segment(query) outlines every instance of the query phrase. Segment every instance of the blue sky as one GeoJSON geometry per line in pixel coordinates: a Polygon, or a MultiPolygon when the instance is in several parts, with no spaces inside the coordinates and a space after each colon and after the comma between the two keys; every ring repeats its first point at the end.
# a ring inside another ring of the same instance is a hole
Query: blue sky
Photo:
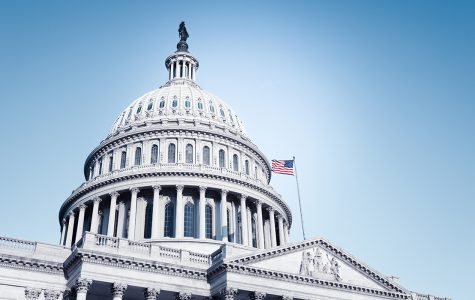
{"type": "MultiPolygon", "coordinates": [[[[174,51],[178,39],[177,28],[180,21],[187,21],[190,50],[200,61],[197,83],[230,104],[243,121],[251,138],[270,159],[297,158],[307,237],[325,237],[384,274],[399,276],[403,285],[411,290],[459,299],[469,299],[473,292],[466,285],[474,282],[475,220],[475,3],[453,1],[339,1],[237,2],[205,1],[128,2],[122,1],[42,2],[4,1],[0,4],[0,102],[2,106],[0,125],[1,198],[0,235],[56,243],[59,239],[58,209],[67,196],[83,181],[82,167],[86,156],[104,138],[117,115],[136,98],[164,83],[168,79],[163,60],[174,51]]],[[[290,236],[293,241],[302,240],[294,177],[274,175],[271,184],[282,194],[293,210],[294,220],[290,236]]]]}

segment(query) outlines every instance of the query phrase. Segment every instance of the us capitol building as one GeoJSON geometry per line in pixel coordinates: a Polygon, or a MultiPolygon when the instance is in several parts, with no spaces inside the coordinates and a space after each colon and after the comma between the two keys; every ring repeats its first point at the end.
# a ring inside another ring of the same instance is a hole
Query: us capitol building
{"type": "Polygon", "coordinates": [[[170,80],[159,88],[145,94],[134,101],[119,114],[106,138],[89,154],[84,165],[85,180],[64,202],[58,211],[61,229],[60,246],[0,236],[0,299],[75,299],[80,300],[111,299],[141,300],[170,299],[185,300],[212,299],[384,299],[438,300],[447,299],[412,292],[398,284],[396,279],[385,276],[325,239],[319,238],[289,244],[288,234],[293,215],[283,198],[270,186],[271,166],[266,157],[248,137],[238,116],[223,100],[204,90],[196,82],[199,61],[188,52],[186,29],[183,22],[179,27],[180,39],[175,52],[164,60],[170,80]]]}

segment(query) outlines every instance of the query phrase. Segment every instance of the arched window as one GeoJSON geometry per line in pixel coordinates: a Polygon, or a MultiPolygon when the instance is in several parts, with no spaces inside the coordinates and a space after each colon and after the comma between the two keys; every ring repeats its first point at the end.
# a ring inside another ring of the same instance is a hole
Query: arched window
{"type": "Polygon", "coordinates": [[[203,104],[201,100],[199,100],[197,104],[198,109],[201,111],[203,110],[203,104]]]}
{"type": "Polygon", "coordinates": [[[212,223],[213,217],[212,208],[210,205],[206,205],[205,208],[205,234],[206,238],[212,239],[212,229],[213,221],[212,223]]]}
{"type": "Polygon", "coordinates": [[[220,113],[222,118],[225,118],[225,113],[223,109],[221,107],[220,109],[220,113]]]}
{"type": "Polygon", "coordinates": [[[176,148],[175,144],[171,143],[168,147],[168,163],[175,163],[176,161],[176,148]]]}
{"type": "Polygon", "coordinates": [[[159,104],[159,108],[161,109],[165,107],[165,100],[162,99],[159,104]]]}
{"type": "Polygon", "coordinates": [[[208,146],[204,146],[203,149],[203,163],[204,165],[208,165],[209,167],[210,163],[210,148],[208,146]]]}
{"type": "Polygon", "coordinates": [[[142,108],[141,104],[137,109],[136,114],[139,114],[141,112],[142,108]]]}
{"type": "Polygon", "coordinates": [[[165,211],[164,230],[164,236],[167,237],[173,237],[174,235],[174,207],[173,203],[169,202],[169,203],[165,205],[165,211]]]}
{"type": "Polygon", "coordinates": [[[194,235],[194,206],[192,203],[188,202],[185,206],[184,211],[184,236],[187,237],[193,237],[194,235]]]}
{"type": "Polygon", "coordinates": [[[132,107],[129,111],[127,118],[128,121],[131,117],[132,113],[132,107]]]}
{"type": "Polygon", "coordinates": [[[153,108],[153,104],[152,100],[151,100],[148,105],[147,107],[147,111],[151,111],[153,108]]]}
{"type": "Polygon", "coordinates": [[[142,151],[141,147],[137,147],[135,151],[135,160],[134,164],[137,165],[141,165],[142,151]]]}
{"type": "Polygon", "coordinates": [[[246,175],[249,175],[250,173],[249,164],[249,160],[245,160],[245,171],[246,175]]]}
{"type": "Polygon", "coordinates": [[[212,103],[211,101],[209,104],[209,109],[210,113],[214,113],[213,114],[215,113],[215,109],[213,104],[212,103]]]}
{"type": "Polygon", "coordinates": [[[229,117],[232,123],[234,123],[234,120],[232,115],[231,110],[228,110],[229,117]]]}
{"type": "Polygon", "coordinates": [[[178,100],[177,99],[173,99],[172,104],[171,103],[172,108],[176,108],[178,105],[178,100]]]}
{"type": "Polygon", "coordinates": [[[126,151],[122,151],[121,156],[120,168],[125,168],[126,166],[126,151]]]}
{"type": "Polygon", "coordinates": [[[188,109],[191,107],[191,104],[189,99],[186,99],[185,102],[185,108],[188,109]]]}
{"type": "Polygon", "coordinates": [[[109,158],[109,172],[112,172],[113,168],[113,155],[110,155],[109,158]]]}
{"type": "Polygon", "coordinates": [[[151,149],[151,164],[156,164],[158,161],[158,146],[155,144],[154,144],[151,149]]]}
{"type": "Polygon", "coordinates": [[[186,158],[185,162],[188,163],[193,163],[193,145],[189,144],[186,145],[185,158],[186,158]]]}
{"type": "Polygon", "coordinates": [[[225,154],[224,150],[220,149],[222,150],[219,150],[219,166],[220,168],[224,168],[225,166],[225,154]]]}
{"type": "Polygon", "coordinates": [[[237,172],[238,170],[239,172],[239,165],[238,158],[237,154],[234,154],[233,157],[233,170],[237,172]]]}

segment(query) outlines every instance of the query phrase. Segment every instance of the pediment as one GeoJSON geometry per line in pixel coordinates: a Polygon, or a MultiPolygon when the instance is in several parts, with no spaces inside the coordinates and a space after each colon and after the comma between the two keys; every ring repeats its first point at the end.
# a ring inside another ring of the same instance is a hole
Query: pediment
{"type": "Polygon", "coordinates": [[[301,276],[319,280],[337,282],[375,290],[380,290],[407,293],[408,291],[393,282],[389,281],[386,277],[357,260],[342,250],[335,247],[330,243],[322,239],[316,239],[293,244],[239,257],[235,257],[227,261],[228,263],[245,265],[249,267],[281,273],[301,276]]]}

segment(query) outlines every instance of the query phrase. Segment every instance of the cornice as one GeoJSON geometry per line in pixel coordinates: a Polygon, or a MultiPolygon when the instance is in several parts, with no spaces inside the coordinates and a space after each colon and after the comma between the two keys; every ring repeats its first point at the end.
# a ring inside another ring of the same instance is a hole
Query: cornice
{"type": "Polygon", "coordinates": [[[206,271],[167,263],[141,259],[134,257],[119,256],[101,252],[84,250],[85,249],[78,249],[64,262],[64,271],[68,274],[83,262],[110,266],[118,268],[137,270],[144,272],[159,273],[173,276],[196,279],[197,280],[206,280],[206,271]]]}
{"type": "Polygon", "coordinates": [[[55,274],[62,275],[63,273],[63,267],[61,263],[56,263],[43,260],[33,259],[29,259],[25,257],[15,256],[0,254],[0,266],[8,268],[16,269],[33,271],[43,273],[55,274]]]}
{"type": "Polygon", "coordinates": [[[74,201],[83,195],[100,187],[129,180],[152,177],[171,176],[196,177],[206,178],[211,179],[234,183],[245,187],[253,189],[267,196],[279,204],[284,210],[287,216],[287,219],[289,223],[289,228],[292,223],[292,217],[289,206],[277,195],[268,190],[248,182],[243,181],[238,179],[221,175],[186,171],[181,172],[177,171],[176,172],[168,171],[156,171],[152,172],[145,172],[120,176],[120,172],[117,177],[104,179],[103,181],[99,181],[95,184],[90,185],[84,188],[80,188],[67,198],[60,208],[59,215],[60,223],[67,208],[72,205],[74,201]]]}

